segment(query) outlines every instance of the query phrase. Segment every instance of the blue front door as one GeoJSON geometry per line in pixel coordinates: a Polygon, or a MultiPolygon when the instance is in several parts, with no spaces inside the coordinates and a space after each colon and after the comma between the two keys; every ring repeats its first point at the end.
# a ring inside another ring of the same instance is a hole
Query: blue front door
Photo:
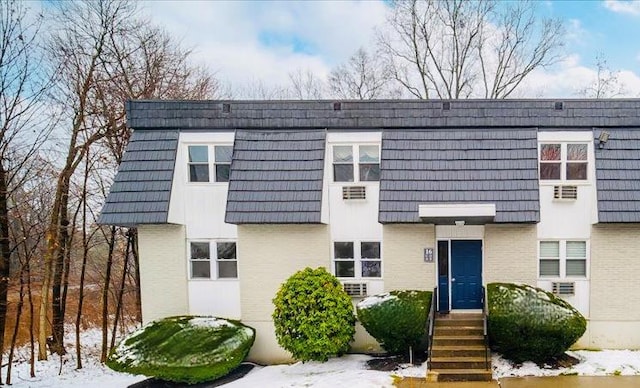
{"type": "Polygon", "coordinates": [[[482,308],[482,280],[481,276],[482,272],[482,240],[451,240],[451,295],[452,309],[478,309],[482,308]]]}

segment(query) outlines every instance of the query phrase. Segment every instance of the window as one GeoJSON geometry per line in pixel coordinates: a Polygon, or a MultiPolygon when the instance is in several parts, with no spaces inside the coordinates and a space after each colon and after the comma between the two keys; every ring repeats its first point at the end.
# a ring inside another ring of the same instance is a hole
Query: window
{"type": "Polygon", "coordinates": [[[541,180],[586,180],[588,175],[588,144],[584,143],[553,143],[549,144],[540,144],[540,158],[539,171],[541,180]]]}
{"type": "Polygon", "coordinates": [[[382,278],[382,273],[380,247],[380,242],[364,241],[359,243],[349,242],[334,242],[334,272],[337,277],[344,278],[382,278]]]}
{"type": "Polygon", "coordinates": [[[207,145],[190,145],[188,148],[189,182],[228,182],[229,180],[233,146],[229,145],[216,145],[211,147],[207,145]],[[210,160],[214,160],[213,167],[213,171],[210,171],[210,160]],[[209,176],[213,176],[216,180],[211,180],[209,176]]]}
{"type": "Polygon", "coordinates": [[[571,277],[586,277],[587,273],[587,246],[586,241],[567,241],[562,240],[558,241],[540,241],[539,248],[540,261],[539,266],[539,277],[556,277],[560,278],[571,277]]]}
{"type": "Polygon", "coordinates": [[[188,146],[189,168],[189,182],[209,182],[209,175],[208,152],[208,146],[203,146],[200,145],[196,146],[188,146]]]}
{"type": "Polygon", "coordinates": [[[211,278],[210,249],[209,242],[191,242],[190,246],[191,256],[190,258],[191,262],[191,278],[198,279],[207,279],[211,278]]]}
{"type": "Polygon", "coordinates": [[[232,146],[214,146],[215,160],[215,164],[216,182],[228,182],[230,174],[230,167],[232,156],[232,146]]]}
{"type": "Polygon", "coordinates": [[[190,242],[190,279],[237,279],[238,276],[236,250],[236,244],[233,242],[190,242]],[[210,252],[216,252],[215,267],[212,267],[212,261],[210,252]]]}
{"type": "Polygon", "coordinates": [[[217,262],[218,278],[237,278],[237,269],[236,246],[235,242],[217,242],[217,262]]]}
{"type": "Polygon", "coordinates": [[[379,145],[361,145],[357,146],[345,145],[335,145],[333,148],[333,164],[334,182],[356,182],[355,171],[358,171],[357,181],[363,182],[368,181],[379,181],[380,177],[380,160],[379,145]]]}

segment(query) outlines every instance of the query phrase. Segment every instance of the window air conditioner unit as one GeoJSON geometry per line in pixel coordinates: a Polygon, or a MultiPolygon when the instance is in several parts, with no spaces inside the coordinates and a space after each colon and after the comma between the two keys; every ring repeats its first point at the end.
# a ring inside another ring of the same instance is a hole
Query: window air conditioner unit
{"type": "Polygon", "coordinates": [[[345,200],[362,199],[366,199],[366,190],[365,186],[345,186],[342,188],[343,198],[345,200]]]}
{"type": "Polygon", "coordinates": [[[343,286],[345,291],[349,296],[354,297],[363,297],[367,296],[367,283],[344,283],[343,286]]]}
{"type": "Polygon", "coordinates": [[[552,285],[552,293],[556,295],[575,295],[575,282],[553,282],[552,285]]]}
{"type": "Polygon", "coordinates": [[[554,188],[554,199],[571,200],[577,200],[577,186],[573,185],[555,185],[554,188]]]}

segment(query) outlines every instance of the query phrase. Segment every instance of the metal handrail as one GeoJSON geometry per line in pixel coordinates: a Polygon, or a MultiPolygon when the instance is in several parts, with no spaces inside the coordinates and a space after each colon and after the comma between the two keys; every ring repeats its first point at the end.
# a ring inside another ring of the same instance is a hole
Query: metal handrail
{"type": "Polygon", "coordinates": [[[482,290],[482,301],[483,309],[482,313],[483,325],[483,329],[485,348],[485,369],[489,371],[489,362],[488,358],[489,350],[488,329],[487,318],[487,310],[488,312],[486,293],[486,289],[483,285],[482,290]]]}
{"type": "Polygon", "coordinates": [[[427,332],[428,336],[427,343],[427,368],[431,370],[431,362],[433,342],[434,329],[435,323],[435,319],[436,301],[438,296],[437,293],[437,286],[433,291],[430,309],[427,322],[428,328],[427,332]]]}

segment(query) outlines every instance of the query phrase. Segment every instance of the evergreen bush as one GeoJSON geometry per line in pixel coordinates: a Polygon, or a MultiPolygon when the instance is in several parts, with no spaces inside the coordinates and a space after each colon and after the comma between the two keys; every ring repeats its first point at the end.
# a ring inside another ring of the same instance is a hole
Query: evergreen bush
{"type": "Polygon", "coordinates": [[[390,354],[406,354],[410,346],[415,351],[426,350],[427,340],[426,324],[432,297],[432,292],[426,291],[409,290],[405,291],[393,291],[389,293],[372,296],[364,299],[358,303],[356,307],[358,319],[364,327],[390,354]]]}
{"type": "Polygon", "coordinates": [[[282,284],[273,301],[275,308],[273,315],[276,335],[279,345],[291,353],[294,358],[304,361],[312,360],[325,361],[332,356],[339,356],[347,351],[355,333],[355,318],[351,299],[345,292],[341,283],[331,274],[323,268],[312,269],[307,268],[294,274],[282,284]]]}
{"type": "Polygon", "coordinates": [[[488,333],[492,349],[500,353],[505,357],[515,362],[531,361],[541,363],[561,355],[584,334],[586,327],[586,320],[576,309],[567,302],[544,290],[526,285],[520,285],[508,283],[491,283],[487,285],[488,309],[488,333]]]}

